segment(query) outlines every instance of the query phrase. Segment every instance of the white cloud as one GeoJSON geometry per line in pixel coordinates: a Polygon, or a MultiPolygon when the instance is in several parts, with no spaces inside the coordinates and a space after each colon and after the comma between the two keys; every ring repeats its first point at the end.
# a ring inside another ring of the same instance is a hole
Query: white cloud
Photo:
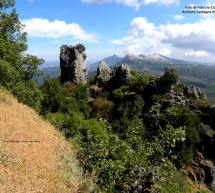
{"type": "Polygon", "coordinates": [[[127,51],[132,54],[136,54],[141,51],[141,52],[145,52],[159,45],[160,41],[164,38],[162,33],[158,31],[157,27],[146,19],[142,17],[137,17],[132,20],[130,24],[130,29],[127,36],[124,37],[120,39],[112,40],[110,43],[118,45],[127,45],[127,51]]]}
{"type": "Polygon", "coordinates": [[[184,18],[184,16],[182,15],[175,15],[172,17],[176,20],[183,20],[184,18]]]}
{"type": "Polygon", "coordinates": [[[162,31],[165,36],[163,40],[163,42],[169,43],[174,46],[176,47],[183,48],[187,48],[197,50],[204,50],[206,51],[215,53],[215,46],[214,48],[215,40],[215,32],[214,34],[215,28],[215,19],[205,19],[194,23],[176,24],[171,24],[163,25],[159,27],[159,30],[162,31]]]}
{"type": "Polygon", "coordinates": [[[81,0],[82,2],[87,3],[101,3],[114,2],[126,5],[127,6],[135,8],[137,10],[139,9],[141,5],[146,4],[160,4],[165,5],[178,4],[180,0],[81,0]]]}
{"type": "Polygon", "coordinates": [[[139,10],[139,8],[143,2],[139,0],[116,0],[117,3],[123,4],[127,6],[135,8],[137,10],[139,10]]]}
{"type": "Polygon", "coordinates": [[[155,3],[166,5],[177,4],[179,3],[179,0],[144,0],[145,5],[146,4],[155,3]]]}
{"type": "Polygon", "coordinates": [[[96,35],[92,33],[88,33],[84,31],[84,30],[80,25],[76,23],[72,23],[68,24],[66,22],[58,20],[50,21],[46,19],[38,18],[34,18],[30,19],[24,20],[22,22],[25,26],[24,31],[26,31],[27,32],[29,36],[37,37],[50,38],[59,38],[69,36],[76,40],[80,40],[90,42],[96,42],[96,35]]]}
{"type": "Polygon", "coordinates": [[[162,50],[158,52],[160,54],[166,56],[170,56],[172,52],[171,50],[167,48],[163,48],[162,50]]]}
{"type": "Polygon", "coordinates": [[[198,57],[196,58],[203,57],[208,57],[209,55],[209,53],[205,51],[199,50],[197,51],[191,51],[185,52],[185,56],[198,57]]]}
{"type": "Polygon", "coordinates": [[[206,57],[209,52],[215,54],[215,19],[211,19],[200,20],[194,23],[174,24],[169,23],[161,25],[156,25],[150,22],[145,18],[141,17],[137,17],[132,20],[130,24],[130,28],[127,35],[119,39],[111,40],[111,44],[122,45],[127,48],[127,51],[132,53],[143,52],[141,53],[155,52],[160,53],[164,48],[164,55],[169,55],[173,54],[172,50],[178,49],[183,50],[187,52],[186,56],[190,56],[190,58],[192,53],[193,56],[206,57]],[[194,52],[189,53],[190,50],[194,52]],[[169,52],[166,50],[168,48],[169,52]]]}

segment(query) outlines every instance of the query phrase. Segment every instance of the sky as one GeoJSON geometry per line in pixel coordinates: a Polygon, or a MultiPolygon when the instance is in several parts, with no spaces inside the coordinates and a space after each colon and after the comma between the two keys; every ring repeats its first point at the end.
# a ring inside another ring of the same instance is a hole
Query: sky
{"type": "Polygon", "coordinates": [[[154,54],[161,54],[167,57],[186,60],[193,61],[215,63],[215,12],[215,0],[16,0],[16,6],[21,22],[25,25],[24,31],[28,33],[28,40],[29,48],[27,52],[45,59],[46,62],[59,61],[60,46],[65,44],[70,45],[81,43],[85,45],[87,54],[88,61],[96,61],[108,56],[116,54],[122,56],[126,54],[141,54],[145,55],[154,54]],[[195,11],[195,13],[183,13],[183,11],[195,11]],[[208,6],[203,9],[197,6],[208,6]],[[203,14],[197,11],[205,11],[203,14]],[[206,14],[206,11],[211,12],[206,14]]]}

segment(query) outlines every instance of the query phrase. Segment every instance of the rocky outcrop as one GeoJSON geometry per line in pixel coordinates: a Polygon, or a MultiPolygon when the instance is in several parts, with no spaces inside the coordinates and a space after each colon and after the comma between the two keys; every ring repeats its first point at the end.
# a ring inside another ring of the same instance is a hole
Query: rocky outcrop
{"type": "Polygon", "coordinates": [[[193,180],[196,180],[205,183],[212,192],[215,192],[215,168],[213,164],[205,160],[204,156],[201,153],[197,152],[197,155],[195,160],[192,165],[193,171],[192,175],[189,176],[191,176],[193,180]]]}
{"type": "Polygon", "coordinates": [[[111,79],[108,82],[109,89],[115,89],[120,87],[126,83],[131,75],[131,73],[130,66],[127,64],[121,64],[120,66],[116,67],[115,68],[112,73],[111,75],[111,79]]]}
{"type": "Polygon", "coordinates": [[[170,90],[161,100],[161,105],[163,109],[164,107],[164,109],[171,106],[180,105],[185,106],[189,106],[189,99],[188,99],[184,96],[183,92],[176,91],[172,90],[170,90]]]}
{"type": "Polygon", "coordinates": [[[130,66],[127,64],[121,64],[117,69],[115,73],[115,75],[116,79],[120,80],[122,82],[126,82],[131,75],[130,66]]]}
{"type": "Polygon", "coordinates": [[[87,70],[85,60],[85,54],[83,50],[82,49],[81,50],[79,45],[71,46],[70,46],[65,45],[61,46],[60,60],[61,76],[61,83],[66,83],[64,82],[69,81],[77,84],[80,83],[86,83],[87,79],[87,70]]]}
{"type": "Polygon", "coordinates": [[[193,103],[190,103],[190,107],[193,111],[197,113],[203,123],[210,126],[211,128],[215,129],[215,106],[205,105],[201,105],[193,103]]]}
{"type": "MultiPolygon", "coordinates": [[[[173,101],[175,97],[176,99],[175,93],[173,90],[171,94],[171,88],[168,88],[161,85],[159,80],[153,80],[148,84],[147,84],[142,94],[142,95],[146,102],[147,101],[151,100],[151,97],[154,95],[160,95],[167,94],[171,95],[169,96],[173,101]]],[[[180,97],[177,96],[179,100],[180,97]]],[[[168,101],[170,101],[169,99],[168,101]]]]}
{"type": "Polygon", "coordinates": [[[205,98],[206,98],[206,95],[201,91],[202,90],[194,86],[184,86],[184,94],[188,97],[196,99],[205,98]]]}
{"type": "Polygon", "coordinates": [[[97,74],[96,79],[98,83],[105,83],[111,79],[111,74],[112,72],[108,65],[105,61],[101,61],[98,66],[97,70],[97,74]]]}
{"type": "Polygon", "coordinates": [[[117,82],[121,84],[127,83],[126,82],[131,75],[131,70],[129,65],[127,64],[121,64],[116,70],[113,76],[113,78],[116,84],[117,82]]]}

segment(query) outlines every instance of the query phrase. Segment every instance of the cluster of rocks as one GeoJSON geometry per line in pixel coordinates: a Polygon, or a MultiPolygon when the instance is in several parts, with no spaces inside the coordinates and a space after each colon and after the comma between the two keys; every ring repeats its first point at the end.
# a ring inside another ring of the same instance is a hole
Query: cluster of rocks
{"type": "MultiPolygon", "coordinates": [[[[85,61],[85,55],[84,50],[80,49],[80,45],[71,46],[63,45],[60,49],[60,58],[61,78],[61,82],[62,84],[68,81],[77,84],[81,83],[83,84],[87,82],[87,69],[85,61]]],[[[125,81],[131,76],[130,67],[126,64],[122,64],[117,68],[115,72],[112,72],[112,71],[108,65],[108,64],[103,61],[101,61],[98,66],[97,71],[96,80],[98,84],[101,84],[106,83],[115,77],[116,79],[121,81],[125,81]]]]}
{"type": "Polygon", "coordinates": [[[121,64],[120,67],[119,65],[115,71],[112,71],[108,65],[105,61],[101,61],[98,66],[97,71],[96,80],[98,84],[104,84],[111,80],[112,80],[116,83],[122,82],[126,82],[131,75],[131,73],[130,66],[127,64],[121,64]]]}
{"type": "Polygon", "coordinates": [[[189,106],[189,99],[186,98],[183,92],[173,91],[175,90],[170,90],[167,94],[167,98],[161,99],[161,103],[162,107],[165,107],[177,105],[189,106]]]}
{"type": "Polygon", "coordinates": [[[202,90],[194,86],[184,86],[184,94],[188,97],[196,99],[205,98],[206,98],[206,95],[201,91],[202,90]]]}
{"type": "Polygon", "coordinates": [[[117,76],[120,80],[125,81],[131,76],[131,73],[129,65],[125,63],[126,64],[121,64],[116,71],[115,76],[117,76]]]}
{"type": "Polygon", "coordinates": [[[161,102],[162,106],[180,105],[187,106],[189,107],[201,117],[202,122],[205,122],[206,119],[206,124],[213,125],[213,129],[215,127],[214,123],[215,115],[215,108],[214,108],[210,106],[200,106],[193,103],[191,99],[206,99],[206,95],[198,88],[193,86],[183,86],[183,87],[182,91],[179,91],[169,90],[167,94],[166,93],[167,98],[162,99],[161,102]]]}
{"type": "Polygon", "coordinates": [[[189,176],[193,181],[205,183],[212,192],[215,192],[215,168],[213,164],[205,160],[205,159],[202,153],[198,152],[197,153],[195,160],[192,164],[192,172],[191,170],[188,174],[189,176]]]}
{"type": "Polygon", "coordinates": [[[62,45],[60,51],[60,58],[61,78],[61,83],[64,83],[68,81],[78,84],[79,83],[86,83],[87,81],[87,70],[85,60],[85,53],[76,45],[74,46],[70,45],[72,46],[62,45]]]}

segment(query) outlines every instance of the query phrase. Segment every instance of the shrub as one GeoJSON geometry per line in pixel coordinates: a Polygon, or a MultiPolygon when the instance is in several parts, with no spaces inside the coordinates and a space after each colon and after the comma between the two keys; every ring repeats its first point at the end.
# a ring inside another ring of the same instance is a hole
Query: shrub
{"type": "Polygon", "coordinates": [[[179,76],[176,70],[174,69],[165,69],[165,72],[163,76],[159,79],[159,83],[163,86],[165,87],[169,87],[172,86],[172,85],[177,83],[179,79],[179,76]]]}
{"type": "Polygon", "coordinates": [[[107,119],[109,118],[111,111],[113,107],[113,102],[106,99],[100,98],[96,98],[92,103],[92,112],[93,116],[97,117],[101,117],[107,119]]]}
{"type": "Polygon", "coordinates": [[[0,83],[1,85],[6,87],[7,88],[12,88],[17,81],[18,83],[18,80],[20,76],[19,74],[13,66],[12,66],[7,62],[3,60],[0,60],[0,83]]]}
{"type": "Polygon", "coordinates": [[[133,91],[137,92],[138,94],[142,94],[143,91],[145,87],[149,82],[149,77],[141,73],[135,73],[135,76],[131,76],[129,79],[128,84],[130,90],[133,91]]]}
{"type": "Polygon", "coordinates": [[[23,82],[19,82],[14,85],[12,91],[15,96],[16,96],[19,101],[23,103],[28,105],[28,106],[32,107],[37,111],[39,112],[41,109],[41,102],[43,98],[43,95],[41,91],[38,87],[35,81],[31,80],[33,81],[23,82]]]}
{"type": "MultiPolygon", "coordinates": [[[[71,102],[71,98],[68,98],[68,95],[65,90],[60,84],[59,79],[55,79],[51,80],[52,79],[47,79],[41,87],[41,89],[44,95],[44,97],[41,103],[42,103],[42,109],[41,113],[44,114],[48,112],[50,112],[54,113],[58,111],[68,113],[69,111],[70,103],[68,102],[71,102]]],[[[74,108],[78,105],[73,105],[73,109],[74,108]]]]}
{"type": "Polygon", "coordinates": [[[200,141],[199,131],[200,129],[200,122],[199,118],[196,114],[186,107],[179,106],[175,108],[171,108],[167,109],[166,114],[167,115],[166,119],[170,121],[173,126],[178,127],[183,127],[185,128],[186,140],[183,142],[178,143],[175,149],[174,154],[178,155],[177,156],[176,163],[179,167],[182,163],[188,164],[192,162],[194,153],[195,153],[195,148],[200,141]]]}

